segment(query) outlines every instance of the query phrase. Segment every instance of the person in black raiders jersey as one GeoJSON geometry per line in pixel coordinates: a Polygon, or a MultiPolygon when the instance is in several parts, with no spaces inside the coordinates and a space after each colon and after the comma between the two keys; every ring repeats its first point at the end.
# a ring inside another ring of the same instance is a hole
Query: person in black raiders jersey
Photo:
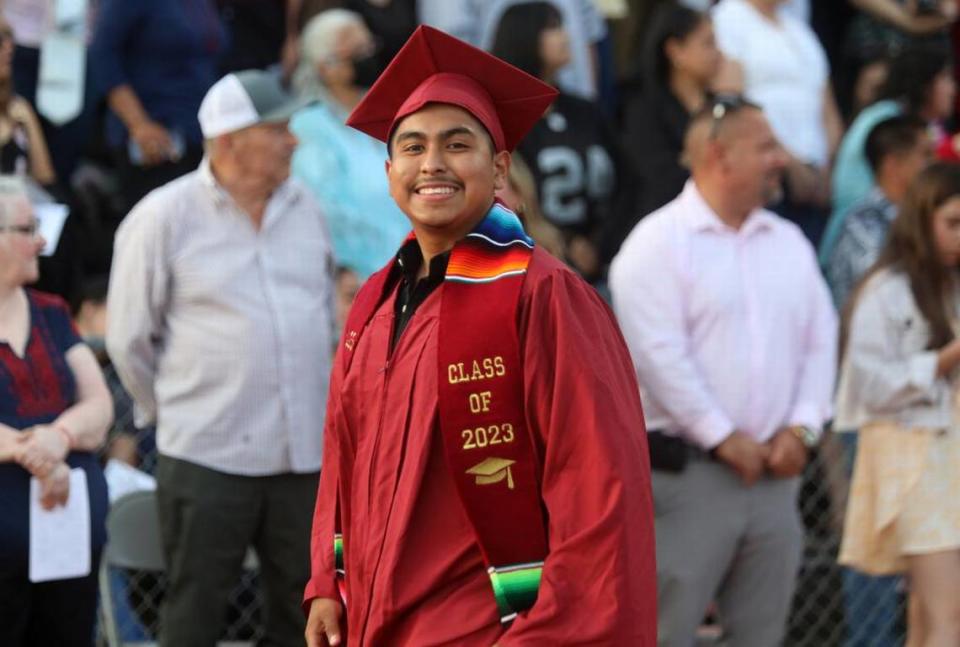
{"type": "MultiPolygon", "coordinates": [[[[617,219],[616,211],[623,182],[618,181],[619,155],[612,130],[605,116],[595,103],[561,92],[558,98],[518,146],[517,151],[528,164],[534,176],[542,210],[547,219],[563,232],[566,243],[566,261],[586,279],[595,282],[603,277],[605,262],[610,255],[604,246],[605,234],[617,219]]],[[[554,83],[555,73],[570,60],[569,44],[560,13],[550,2],[527,2],[511,6],[501,17],[492,49],[494,55],[548,83],[554,83]]]]}

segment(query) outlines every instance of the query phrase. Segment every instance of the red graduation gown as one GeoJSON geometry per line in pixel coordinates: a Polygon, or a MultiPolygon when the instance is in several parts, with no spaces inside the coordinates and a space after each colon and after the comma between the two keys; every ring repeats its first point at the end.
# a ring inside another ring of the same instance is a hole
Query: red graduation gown
{"type": "Polygon", "coordinates": [[[381,305],[356,343],[352,367],[346,377],[338,351],[328,403],[323,465],[312,534],[312,572],[304,598],[338,597],[334,571],[333,535],[338,482],[342,491],[340,515],[345,542],[348,644],[352,647],[456,645],[465,647],[582,645],[651,646],[656,644],[654,529],[645,430],[633,365],[611,311],[588,285],[537,247],[530,264],[520,302],[520,338],[528,427],[533,430],[542,464],[542,495],[548,515],[549,551],[536,604],[505,629],[499,619],[492,589],[474,536],[447,466],[437,423],[437,339],[441,286],[417,309],[390,357],[389,348],[396,292],[381,305]]]}

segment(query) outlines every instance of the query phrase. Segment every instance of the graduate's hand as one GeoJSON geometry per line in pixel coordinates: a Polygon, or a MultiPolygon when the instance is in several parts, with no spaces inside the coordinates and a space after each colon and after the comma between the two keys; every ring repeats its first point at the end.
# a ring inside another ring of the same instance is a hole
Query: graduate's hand
{"type": "Polygon", "coordinates": [[[750,486],[762,477],[766,468],[766,464],[770,450],[769,447],[754,440],[744,432],[734,431],[725,438],[715,449],[715,456],[731,467],[738,474],[745,485],[750,486]]]}
{"type": "Polygon", "coordinates": [[[341,644],[342,640],[339,624],[343,609],[341,602],[327,598],[317,598],[312,601],[308,617],[305,634],[307,647],[335,647],[341,644]]]}
{"type": "Polygon", "coordinates": [[[807,449],[796,435],[788,427],[778,431],[766,444],[771,448],[767,461],[767,468],[773,476],[780,478],[787,478],[800,475],[806,465],[808,454],[807,449]]]}

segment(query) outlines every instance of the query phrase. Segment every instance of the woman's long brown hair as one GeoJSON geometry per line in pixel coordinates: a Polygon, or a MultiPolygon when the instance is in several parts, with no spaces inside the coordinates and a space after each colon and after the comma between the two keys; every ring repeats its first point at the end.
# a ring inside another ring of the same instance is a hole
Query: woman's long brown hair
{"type": "Polygon", "coordinates": [[[886,245],[872,268],[859,283],[844,312],[840,347],[844,347],[853,310],[865,283],[876,273],[887,268],[904,273],[909,281],[913,297],[930,330],[927,350],[940,349],[954,338],[946,297],[952,286],[952,279],[956,274],[956,268],[945,268],[938,258],[933,235],[933,214],[952,197],[960,197],[960,165],[951,163],[934,163],[919,174],[911,184],[888,234],[886,245]]]}

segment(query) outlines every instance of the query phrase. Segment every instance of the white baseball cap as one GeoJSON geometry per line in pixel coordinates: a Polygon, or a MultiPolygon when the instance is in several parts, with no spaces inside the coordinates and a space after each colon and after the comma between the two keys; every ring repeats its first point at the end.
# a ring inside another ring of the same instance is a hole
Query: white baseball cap
{"type": "Polygon", "coordinates": [[[215,83],[208,91],[201,103],[198,118],[204,138],[209,139],[255,125],[263,123],[276,123],[286,121],[299,109],[308,103],[294,98],[282,89],[277,76],[261,70],[245,70],[226,75],[215,83]]]}

